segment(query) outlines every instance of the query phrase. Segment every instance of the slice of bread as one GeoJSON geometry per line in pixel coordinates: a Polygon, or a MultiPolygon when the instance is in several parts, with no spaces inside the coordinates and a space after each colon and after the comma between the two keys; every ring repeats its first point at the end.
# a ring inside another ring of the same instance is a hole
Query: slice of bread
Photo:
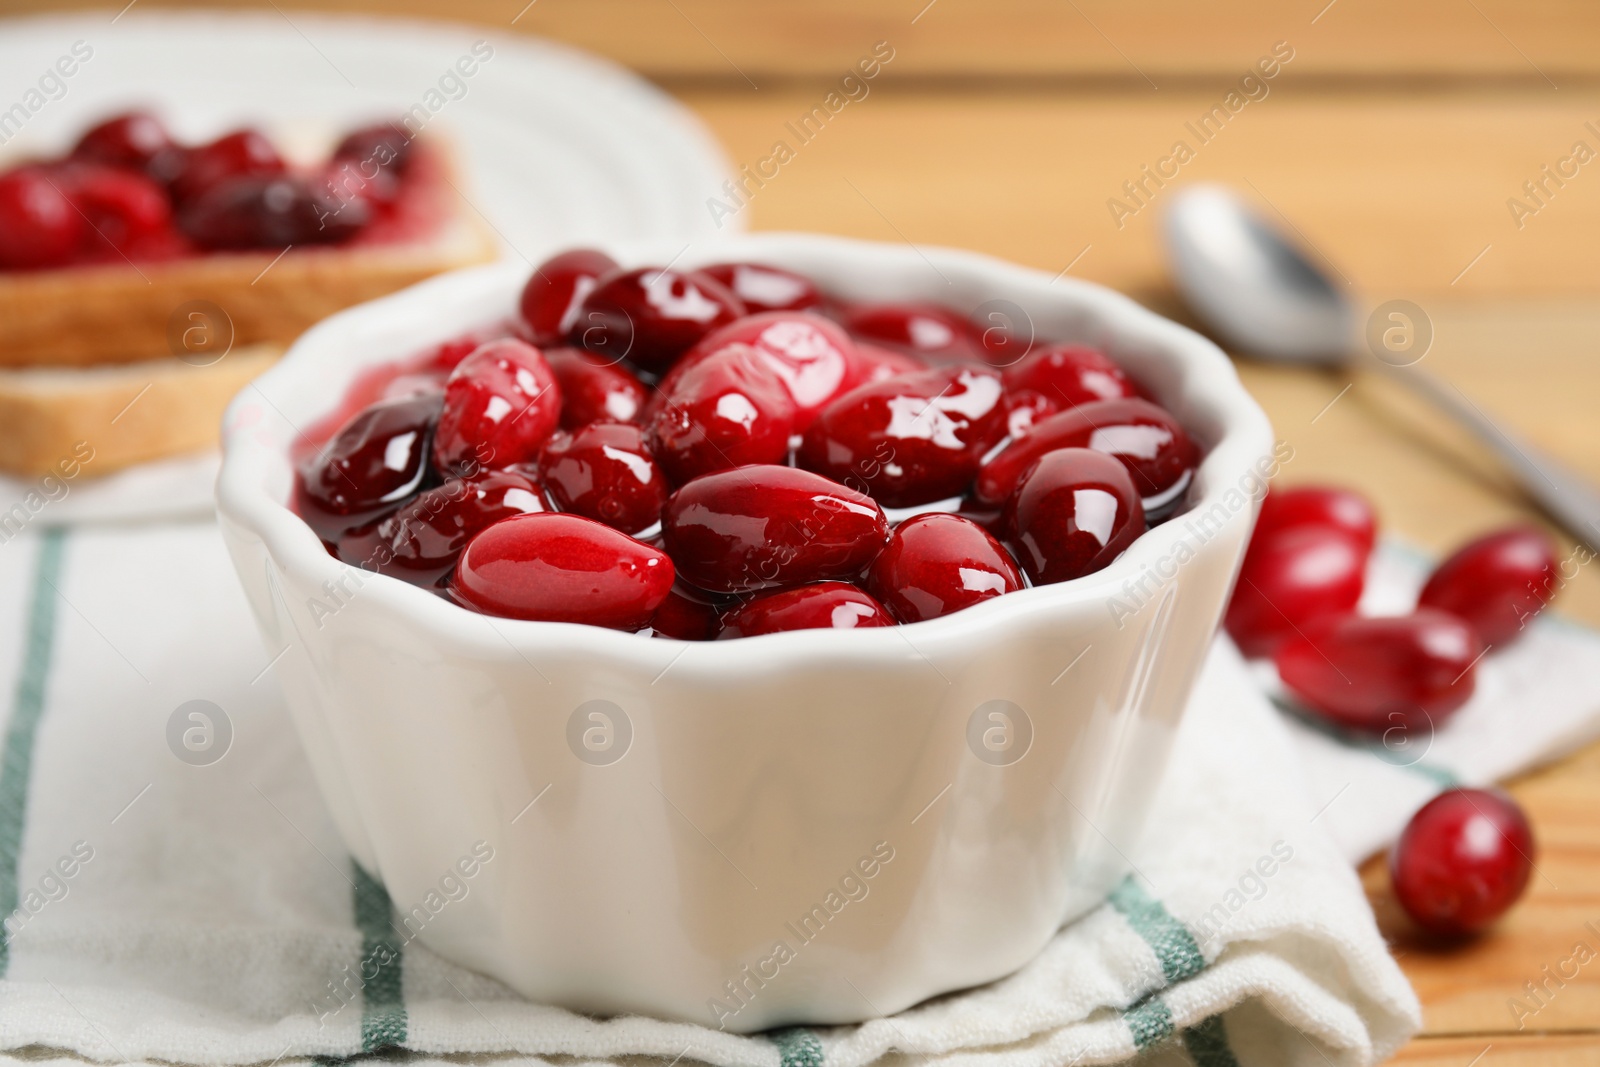
{"type": "Polygon", "coordinates": [[[58,471],[67,463],[93,478],[134,464],[214,446],[228,401],[282,355],[282,346],[269,343],[233,349],[218,361],[201,367],[176,358],[76,368],[38,367],[0,370],[0,469],[27,478],[58,471]]]}
{"type": "Polygon", "coordinates": [[[81,365],[169,358],[192,349],[182,340],[194,308],[203,306],[210,326],[231,327],[231,344],[242,347],[270,341],[286,345],[307,328],[336,311],[394,291],[441,272],[490,260],[496,253],[495,242],[458,190],[450,157],[442,141],[420,141],[413,171],[421,171],[414,208],[428,222],[416,235],[381,241],[357,240],[345,245],[201,256],[140,265],[124,262],[50,270],[0,273],[0,366],[81,365]]]}

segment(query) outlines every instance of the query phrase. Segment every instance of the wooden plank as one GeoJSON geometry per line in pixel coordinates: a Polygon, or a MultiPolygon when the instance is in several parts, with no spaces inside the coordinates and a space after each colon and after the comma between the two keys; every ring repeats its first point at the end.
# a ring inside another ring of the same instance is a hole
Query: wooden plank
{"type": "MultiPolygon", "coordinates": [[[[1169,89],[1185,79],[1235,80],[1276,41],[1289,40],[1301,52],[1303,70],[1328,78],[1460,79],[1490,77],[1546,85],[1546,78],[1563,88],[1600,72],[1600,9],[1585,0],[1420,0],[1401,5],[1378,0],[1216,0],[1158,0],[1136,5],[1109,0],[986,0],[821,0],[803,5],[732,0],[587,0],[581,4],[522,0],[459,0],[444,10],[430,0],[279,0],[281,9],[328,8],[474,21],[554,37],[609,56],[658,80],[712,79],[744,86],[746,77],[760,85],[786,78],[836,78],[877,40],[890,40],[899,51],[894,76],[1061,79],[1169,89]]],[[[17,12],[106,5],[97,0],[6,0],[1,10],[17,12]]]]}
{"type": "Polygon", "coordinates": [[[1595,1067],[1600,1064],[1600,1041],[1594,1037],[1493,1034],[1478,1038],[1419,1038],[1401,1052],[1392,1062],[1407,1067],[1595,1067]]]}

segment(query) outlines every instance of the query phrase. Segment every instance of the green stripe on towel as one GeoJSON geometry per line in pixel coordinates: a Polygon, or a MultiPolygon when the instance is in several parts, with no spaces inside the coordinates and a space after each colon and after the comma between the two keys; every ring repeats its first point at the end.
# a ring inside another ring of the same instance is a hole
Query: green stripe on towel
{"type": "Polygon", "coordinates": [[[1123,1018],[1129,1029],[1137,1049],[1144,1050],[1172,1035],[1174,1026],[1170,1010],[1159,996],[1153,996],[1123,1013],[1123,1018]]]}
{"type": "Polygon", "coordinates": [[[1205,967],[1205,961],[1197,942],[1188,929],[1171,915],[1162,904],[1140,887],[1133,875],[1128,875],[1111,894],[1108,902],[1124,916],[1130,927],[1148,943],[1161,965],[1166,982],[1171,984],[1193,976],[1205,967]]]}
{"type": "Polygon", "coordinates": [[[781,1067],[824,1067],[824,1052],[820,1041],[811,1029],[797,1027],[773,1032],[767,1036],[778,1046],[781,1067]]]}
{"type": "MultiPolygon", "coordinates": [[[[55,635],[56,587],[60,577],[66,529],[53,527],[41,536],[35,564],[23,657],[0,761],[0,920],[9,919],[19,906],[18,868],[37,728],[43,713],[55,635]]],[[[0,931],[0,976],[9,966],[10,928],[0,931]]]]}
{"type": "Polygon", "coordinates": [[[357,864],[351,863],[355,876],[354,903],[355,919],[363,937],[360,973],[363,983],[363,1006],[361,1024],[362,1051],[369,1053],[385,1048],[404,1046],[408,1022],[402,991],[402,946],[395,936],[393,905],[385,887],[357,864]]]}
{"type": "Polygon", "coordinates": [[[1183,1032],[1182,1040],[1189,1055],[1198,1067],[1240,1067],[1228,1044],[1222,1017],[1218,1015],[1210,1017],[1183,1032]]]}

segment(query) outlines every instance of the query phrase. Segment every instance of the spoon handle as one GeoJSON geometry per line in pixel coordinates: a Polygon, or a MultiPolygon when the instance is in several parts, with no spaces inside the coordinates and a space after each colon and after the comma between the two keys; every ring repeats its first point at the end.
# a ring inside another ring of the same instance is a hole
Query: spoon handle
{"type": "Polygon", "coordinates": [[[1488,447],[1496,452],[1515,473],[1524,490],[1562,527],[1591,548],[1600,551],[1600,494],[1592,482],[1553,456],[1500,427],[1452,384],[1446,383],[1415,366],[1397,367],[1381,361],[1374,361],[1383,372],[1453,416],[1488,447]]]}

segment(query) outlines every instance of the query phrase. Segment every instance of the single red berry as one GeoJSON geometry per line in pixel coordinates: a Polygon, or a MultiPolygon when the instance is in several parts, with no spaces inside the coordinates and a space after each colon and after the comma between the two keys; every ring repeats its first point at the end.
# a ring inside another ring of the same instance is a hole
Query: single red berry
{"type": "Polygon", "coordinates": [[[831,402],[806,432],[797,456],[798,465],[867,492],[885,506],[904,507],[932,503],[960,495],[969,487],[984,455],[1003,437],[1005,431],[999,374],[985,368],[950,365],[858,387],[831,402]]]}
{"type": "Polygon", "coordinates": [[[308,521],[325,532],[341,531],[379,511],[390,511],[421,490],[430,472],[427,461],[430,441],[440,412],[441,399],[436,395],[376,403],[362,410],[346,422],[302,476],[303,495],[324,516],[308,515],[308,521]],[[324,517],[335,517],[329,522],[317,522],[324,517]],[[356,520],[338,522],[339,517],[356,520]]]}
{"type": "Polygon", "coordinates": [[[657,466],[640,427],[619,423],[595,423],[574,431],[558,431],[544,444],[539,461],[540,476],[551,498],[560,510],[584,515],[631,535],[656,525],[669,492],[666,477],[657,466]]]}
{"type": "Polygon", "coordinates": [[[411,160],[414,138],[399,121],[375,124],[353,130],[343,137],[332,152],[331,158],[336,161],[350,161],[367,171],[403,174],[411,160]]]}
{"type": "Polygon", "coordinates": [[[513,516],[488,527],[471,539],[458,560],[449,588],[455,599],[484,613],[525,620],[581,623],[631,631],[646,627],[675,581],[673,561],[664,553],[603,524],[576,515],[545,513],[513,516]]]}
{"type": "Polygon", "coordinates": [[[286,165],[273,143],[259,131],[246,128],[225,135],[207,144],[190,149],[184,153],[181,167],[172,181],[173,196],[181,203],[189,202],[228,180],[247,176],[272,177],[285,174],[286,165]]]}
{"type": "Polygon", "coordinates": [[[1513,799],[1498,790],[1454,788],[1441,793],[1414,814],[1389,854],[1390,877],[1398,901],[1419,926],[1440,936],[1457,937],[1480,932],[1501,917],[1524,893],[1532,871],[1536,847],[1529,821],[1513,799]]]}
{"type": "MultiPolygon", "coordinates": [[[[536,343],[545,346],[561,345],[577,322],[583,302],[601,278],[618,270],[618,265],[608,255],[593,249],[574,249],[559,254],[545,261],[536,268],[523,289],[519,303],[520,314],[536,343]]],[[[614,363],[621,357],[616,355],[607,361],[614,363]]]]}
{"type": "Polygon", "coordinates": [[[674,585],[653,616],[650,624],[656,636],[689,641],[706,641],[715,639],[721,628],[721,612],[710,596],[681,581],[674,585]]]}
{"type": "Polygon", "coordinates": [[[180,229],[196,244],[214,250],[272,249],[300,245],[341,243],[358,234],[371,220],[371,208],[364,200],[340,200],[317,182],[298,176],[271,176],[253,175],[219,181],[186,204],[179,216],[180,229]]]}
{"type": "Polygon", "coordinates": [[[141,172],[146,171],[158,156],[175,148],[175,144],[163,123],[148,111],[135,110],[112,117],[92,127],[82,135],[70,154],[72,160],[99,164],[141,172]]]}
{"type": "Polygon", "coordinates": [[[782,463],[787,456],[795,421],[795,404],[768,363],[748,348],[731,346],[700,360],[674,381],[671,393],[663,397],[651,416],[648,429],[652,449],[671,480],[679,485],[704,474],[751,464],[782,463]]]}
{"type": "Polygon", "coordinates": [[[1421,593],[1418,606],[1442,609],[1467,620],[1485,644],[1501,648],[1520,636],[1527,623],[1553,599],[1557,588],[1557,550],[1554,541],[1542,530],[1528,524],[1499,530],[1468,543],[1437,566],[1421,593]]]}
{"type": "Polygon", "coordinates": [[[1083,345],[1067,344],[1040,347],[1003,371],[1009,433],[1014,437],[1023,436],[1036,422],[1062,411],[1093,401],[1138,398],[1138,387],[1122,368],[1099,350],[1083,345]]]}
{"type": "Polygon", "coordinates": [[[1023,587],[1022,577],[1013,558],[987,530],[969,519],[947,512],[918,515],[899,524],[868,572],[867,590],[901,622],[909,623],[939,617],[1023,587]]]}
{"type": "Polygon", "coordinates": [[[1351,490],[1324,486],[1296,486],[1287,488],[1273,488],[1263,499],[1252,537],[1252,544],[1261,543],[1283,531],[1308,526],[1331,526],[1342,530],[1355,538],[1368,553],[1375,543],[1377,526],[1375,512],[1367,498],[1351,490]]]}
{"type": "Polygon", "coordinates": [[[1086,402],[1040,421],[1026,436],[1013,441],[982,467],[975,484],[975,497],[983,503],[997,503],[1008,498],[1023,474],[1044,454],[1059,448],[1087,448],[1117,457],[1127,468],[1144,502],[1147,520],[1153,524],[1162,520],[1179,507],[1199,460],[1199,452],[1187,433],[1167,411],[1141,398],[1086,402]]]}
{"type": "Polygon", "coordinates": [[[738,298],[750,313],[769,311],[797,311],[816,307],[822,303],[822,298],[814,283],[804,276],[778,268],[748,263],[724,263],[700,268],[701,272],[717,280],[738,298]]]}
{"type": "Polygon", "coordinates": [[[137,258],[169,246],[174,236],[171,206],[165,192],[152,180],[137,172],[96,164],[76,164],[62,170],[61,186],[90,226],[86,247],[106,258],[137,258]]]}
{"type": "Polygon", "coordinates": [[[719,639],[741,638],[801,629],[848,629],[894,625],[894,620],[879,602],[858,587],[842,581],[821,581],[810,584],[766,594],[748,601],[725,616],[719,639]]]}
{"type": "Polygon", "coordinates": [[[1367,554],[1360,542],[1338,527],[1310,526],[1290,529],[1270,538],[1253,543],[1245,557],[1225,618],[1226,628],[1246,657],[1270,656],[1287,641],[1295,638],[1316,619],[1353,612],[1363,593],[1367,554]]]}
{"type": "Polygon", "coordinates": [[[912,303],[860,304],[845,313],[845,326],[852,335],[871,342],[914,353],[930,362],[941,363],[959,360],[981,360],[984,353],[973,326],[964,316],[939,303],[912,303]]]}
{"type": "Polygon", "coordinates": [[[440,470],[469,475],[485,468],[499,468],[536,460],[540,448],[558,425],[562,399],[557,379],[539,350],[518,339],[504,339],[484,344],[460,362],[445,383],[444,407],[433,442],[433,462],[440,470]]]}
{"type": "Polygon", "coordinates": [[[63,266],[71,261],[90,233],[84,218],[74,207],[63,189],[43,167],[21,167],[0,175],[0,269],[38,269],[63,266]]]}
{"type": "Polygon", "coordinates": [[[352,565],[402,578],[415,584],[430,586],[449,573],[470,538],[494,523],[514,515],[548,511],[539,484],[525,474],[508,470],[488,472],[472,479],[452,478],[423,492],[397,510],[377,520],[347,532],[337,540],[339,558],[352,565]]]}
{"type": "Polygon", "coordinates": [[[1390,617],[1339,616],[1322,619],[1280,647],[1274,660],[1284,685],[1302,702],[1340,726],[1377,734],[1392,729],[1407,731],[1431,729],[1440,726],[1471,697],[1475,687],[1474,668],[1484,649],[1474,632],[1464,621],[1446,612],[1423,608],[1408,616],[1390,617]]]}
{"type": "Polygon", "coordinates": [[[581,349],[569,348],[554,348],[542,350],[559,383],[563,399],[561,426],[565,429],[574,429],[597,422],[633,423],[641,420],[647,397],[645,387],[627,370],[581,349]]]}
{"type": "Polygon", "coordinates": [[[1021,563],[1035,584],[1047,584],[1069,580],[1105,568],[1145,531],[1144,507],[1125,466],[1115,457],[1087,449],[1069,448],[1046,453],[1023,477],[1006,506],[1005,527],[1012,532],[1021,563]]]}
{"type": "Polygon", "coordinates": [[[796,413],[795,431],[803,431],[829,402],[859,383],[861,370],[855,344],[837,324],[811,313],[778,311],[746,316],[707,335],[666,373],[659,386],[663,394],[672,395],[680,378],[704,360],[727,350],[747,351],[772,371],[793,401],[796,413]]]}
{"type": "Polygon", "coordinates": [[[650,373],[664,373],[679,357],[710,332],[746,314],[743,304],[717,281],[699,272],[649,267],[607,274],[583,300],[576,320],[567,331],[571,343],[613,359],[624,359],[650,373]]]}
{"type": "Polygon", "coordinates": [[[807,471],[772,465],[752,465],[710,474],[691,480],[670,497],[662,515],[664,543],[686,581],[714,593],[739,593],[856,576],[872,561],[889,537],[888,522],[873,499],[807,471]]]}

